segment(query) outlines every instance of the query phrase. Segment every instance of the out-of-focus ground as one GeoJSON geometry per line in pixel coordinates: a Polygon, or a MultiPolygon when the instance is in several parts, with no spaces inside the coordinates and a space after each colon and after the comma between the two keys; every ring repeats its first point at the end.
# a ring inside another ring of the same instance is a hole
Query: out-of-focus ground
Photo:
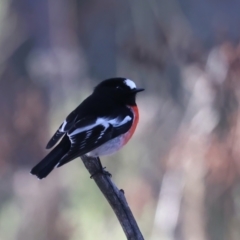
{"type": "Polygon", "coordinates": [[[118,76],[130,78],[147,90],[138,96],[141,119],[136,133],[128,145],[117,154],[102,159],[103,163],[112,174],[117,185],[124,190],[132,210],[146,240],[240,240],[240,234],[240,111],[239,107],[240,95],[240,1],[208,0],[125,0],[119,1],[97,0],[0,0],[0,240],[91,240],[95,239],[114,240],[125,239],[122,229],[108,204],[90,177],[79,158],[54,172],[41,182],[29,174],[30,169],[47,153],[45,146],[49,138],[69,112],[75,108],[91,92],[93,87],[103,79],[118,76]]]}

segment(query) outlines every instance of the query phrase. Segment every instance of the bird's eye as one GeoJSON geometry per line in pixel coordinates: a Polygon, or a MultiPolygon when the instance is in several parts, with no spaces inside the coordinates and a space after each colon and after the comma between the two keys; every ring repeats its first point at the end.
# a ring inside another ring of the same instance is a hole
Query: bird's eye
{"type": "Polygon", "coordinates": [[[124,86],[119,85],[115,87],[117,88],[116,89],[120,91],[124,91],[125,90],[124,86]]]}

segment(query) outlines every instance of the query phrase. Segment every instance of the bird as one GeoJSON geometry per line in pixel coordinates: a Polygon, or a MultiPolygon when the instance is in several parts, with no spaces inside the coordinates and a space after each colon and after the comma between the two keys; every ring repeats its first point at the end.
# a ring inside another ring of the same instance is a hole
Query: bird
{"type": "Polygon", "coordinates": [[[45,178],[54,168],[58,168],[75,159],[84,155],[97,158],[103,171],[103,168],[99,157],[112,154],[121,149],[130,139],[135,131],[136,128],[139,121],[139,111],[136,102],[136,94],[145,90],[142,88],[137,88],[135,82],[127,78],[117,77],[104,80],[95,87],[91,95],[86,98],[79,106],[68,115],[54,134],[47,144],[46,149],[52,149],[37,165],[33,167],[30,173],[41,179],[45,178]]]}

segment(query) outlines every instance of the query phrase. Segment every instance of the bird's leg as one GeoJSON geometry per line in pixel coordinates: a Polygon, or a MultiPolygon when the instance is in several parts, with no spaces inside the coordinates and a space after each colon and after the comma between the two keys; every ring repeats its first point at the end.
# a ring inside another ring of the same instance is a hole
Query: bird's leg
{"type": "Polygon", "coordinates": [[[94,173],[89,177],[92,178],[96,175],[100,173],[105,175],[109,177],[112,177],[112,174],[105,170],[106,167],[103,167],[99,157],[97,157],[97,160],[100,167],[100,170],[94,173]]]}

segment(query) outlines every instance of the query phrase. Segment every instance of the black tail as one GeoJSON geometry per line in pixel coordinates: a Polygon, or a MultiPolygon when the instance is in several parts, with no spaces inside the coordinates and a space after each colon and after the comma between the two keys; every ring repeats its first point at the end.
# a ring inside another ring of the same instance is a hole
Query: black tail
{"type": "Polygon", "coordinates": [[[67,153],[70,148],[70,141],[68,138],[68,136],[65,136],[62,140],[46,157],[41,161],[31,170],[31,174],[35,175],[40,179],[45,178],[54,168],[58,163],[63,156],[67,153]]]}

